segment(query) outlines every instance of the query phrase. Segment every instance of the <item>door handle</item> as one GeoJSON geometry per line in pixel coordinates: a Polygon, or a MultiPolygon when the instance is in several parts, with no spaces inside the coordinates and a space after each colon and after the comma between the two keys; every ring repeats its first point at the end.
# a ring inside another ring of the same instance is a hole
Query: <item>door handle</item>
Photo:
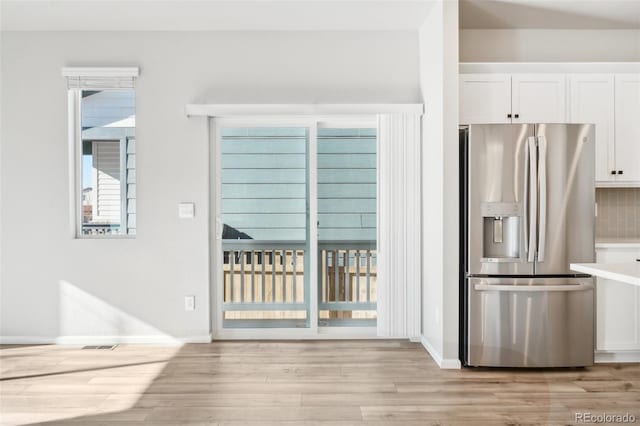
{"type": "Polygon", "coordinates": [[[528,207],[529,211],[524,213],[528,216],[529,229],[528,232],[528,262],[534,262],[537,249],[536,245],[537,241],[537,221],[538,199],[537,189],[538,181],[538,177],[537,173],[538,165],[536,141],[536,137],[528,137],[529,167],[528,191],[529,198],[528,207]],[[534,191],[532,187],[535,184],[536,190],[534,191]]]}
{"type": "Polygon", "coordinates": [[[525,257],[528,258],[529,248],[529,194],[530,189],[529,174],[529,170],[530,164],[528,140],[525,145],[524,156],[524,167],[523,172],[524,176],[523,201],[523,221],[524,241],[524,245],[525,257]]]}
{"type": "Polygon", "coordinates": [[[222,239],[223,229],[223,223],[221,219],[222,218],[216,218],[215,224],[216,232],[216,239],[222,239]]]}
{"type": "Polygon", "coordinates": [[[594,288],[593,284],[587,283],[582,283],[578,284],[554,285],[504,285],[482,284],[475,284],[474,289],[478,291],[487,291],[510,292],[569,292],[590,290],[594,288]]]}
{"type": "Polygon", "coordinates": [[[538,190],[539,205],[538,224],[538,251],[537,262],[543,262],[545,257],[546,235],[547,207],[547,169],[546,165],[547,157],[547,141],[545,136],[538,136],[538,148],[539,166],[538,175],[539,179],[538,190]]]}

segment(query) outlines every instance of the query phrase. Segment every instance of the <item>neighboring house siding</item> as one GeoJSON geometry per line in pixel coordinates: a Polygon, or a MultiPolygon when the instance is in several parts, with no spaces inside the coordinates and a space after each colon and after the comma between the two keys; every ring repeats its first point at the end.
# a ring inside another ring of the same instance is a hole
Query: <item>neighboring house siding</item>
{"type": "Polygon", "coordinates": [[[95,187],[94,210],[94,221],[115,224],[120,223],[121,207],[121,188],[120,165],[120,145],[119,141],[93,141],[93,162],[95,187]]]}
{"type": "Polygon", "coordinates": [[[355,129],[321,128],[318,131],[318,235],[321,242],[326,240],[351,241],[376,241],[376,220],[377,198],[376,178],[377,172],[376,129],[355,129]]]}
{"type": "Polygon", "coordinates": [[[127,202],[126,206],[127,228],[127,234],[132,235],[136,233],[136,179],[135,158],[136,156],[136,140],[131,138],[127,140],[126,157],[126,170],[127,202]]]}
{"type": "MultiPolygon", "coordinates": [[[[221,132],[222,217],[224,224],[231,228],[224,238],[233,239],[235,235],[260,240],[291,240],[304,241],[306,237],[307,215],[307,136],[305,128],[223,128],[221,132]]],[[[318,129],[317,174],[319,240],[359,241],[376,241],[376,129],[318,129]]]]}
{"type": "MultiPolygon", "coordinates": [[[[291,240],[304,241],[306,237],[306,155],[307,131],[303,128],[223,128],[222,133],[222,216],[224,224],[256,240],[291,240]]],[[[228,235],[237,235],[235,231],[222,238],[233,238],[228,235]]]]}

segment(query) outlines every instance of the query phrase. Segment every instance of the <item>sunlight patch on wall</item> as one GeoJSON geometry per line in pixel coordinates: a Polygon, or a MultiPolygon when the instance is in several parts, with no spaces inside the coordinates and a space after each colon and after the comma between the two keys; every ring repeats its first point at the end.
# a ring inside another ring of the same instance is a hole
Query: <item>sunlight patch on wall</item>
{"type": "Polygon", "coordinates": [[[163,343],[179,342],[172,337],[142,320],[66,281],[59,280],[59,343],[99,344],[108,343],[122,343],[135,340],[151,342],[155,340],[163,343]]]}

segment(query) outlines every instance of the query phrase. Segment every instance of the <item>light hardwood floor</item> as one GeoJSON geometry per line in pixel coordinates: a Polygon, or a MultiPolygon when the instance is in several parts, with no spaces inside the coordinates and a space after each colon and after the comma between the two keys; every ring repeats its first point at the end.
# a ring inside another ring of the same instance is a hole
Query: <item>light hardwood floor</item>
{"type": "Polygon", "coordinates": [[[305,424],[312,425],[547,424],[574,424],[576,412],[619,414],[632,413],[640,424],[640,364],[600,365],[584,369],[538,370],[440,370],[420,345],[403,341],[250,341],[170,346],[122,345],[113,350],[86,350],[69,346],[0,346],[0,424],[31,424],[40,422],[49,424],[122,425],[126,424],[269,425],[305,424]]]}

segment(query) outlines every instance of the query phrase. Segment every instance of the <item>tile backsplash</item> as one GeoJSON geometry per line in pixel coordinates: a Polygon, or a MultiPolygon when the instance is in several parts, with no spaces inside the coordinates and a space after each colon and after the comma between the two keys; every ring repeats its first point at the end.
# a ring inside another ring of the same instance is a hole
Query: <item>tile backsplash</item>
{"type": "Polygon", "coordinates": [[[640,238],[640,188],[596,188],[596,198],[598,215],[596,219],[596,238],[640,238]]]}

